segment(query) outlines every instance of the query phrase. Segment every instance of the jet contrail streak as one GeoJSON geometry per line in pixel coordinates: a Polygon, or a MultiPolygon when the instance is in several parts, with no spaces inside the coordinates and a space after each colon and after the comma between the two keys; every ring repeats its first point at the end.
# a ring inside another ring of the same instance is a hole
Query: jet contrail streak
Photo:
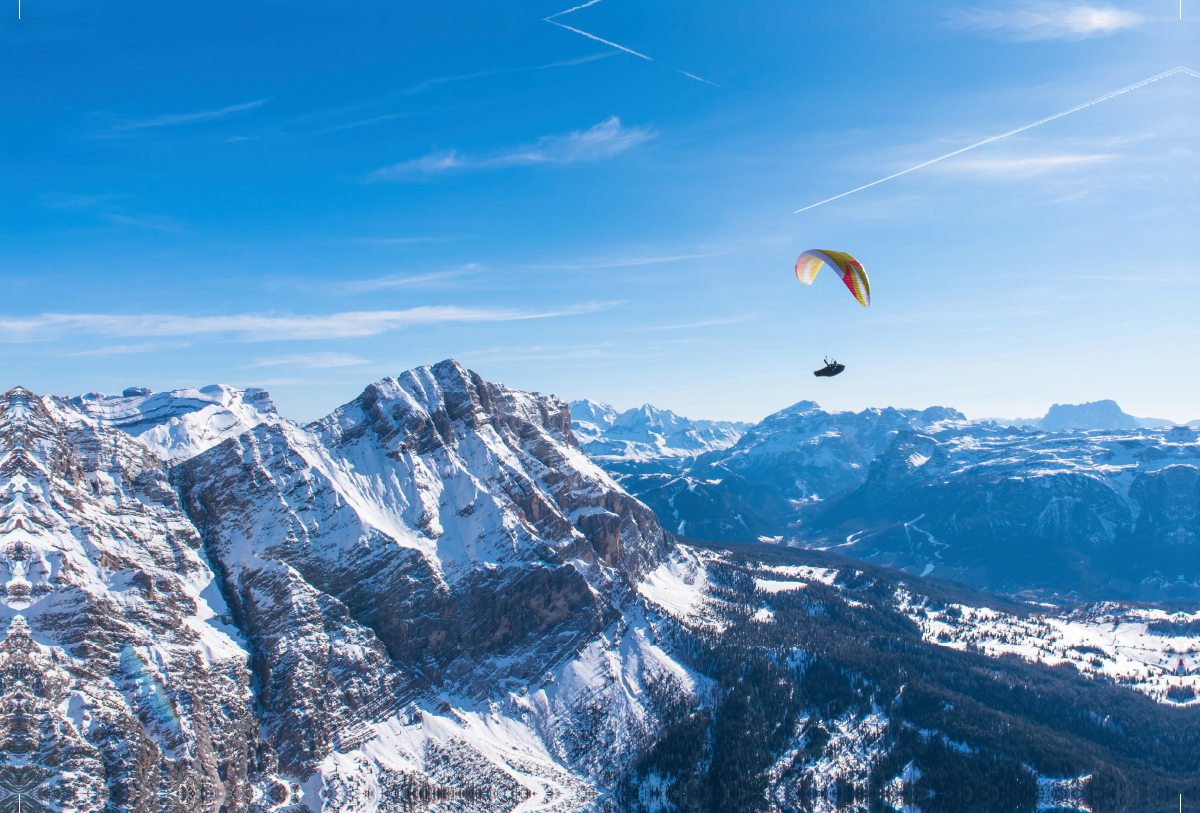
{"type": "Polygon", "coordinates": [[[654,59],[648,56],[581,30],[556,21],[550,18],[545,18],[545,21],[615,48],[646,60],[660,64],[697,81],[711,85],[715,87],[721,87],[715,83],[654,59]]]}
{"type": "Polygon", "coordinates": [[[1164,78],[1180,73],[1200,78],[1200,73],[1181,66],[1072,108],[1002,134],[975,143],[968,146],[857,188],[795,211],[794,213],[800,213],[893,179],[970,150],[1024,131],[1147,85],[1164,78]]]}
{"type": "Polygon", "coordinates": [[[588,7],[597,3],[602,0],[590,0],[584,4],[568,9],[545,18],[544,21],[576,33],[643,59],[660,64],[694,80],[716,87],[721,86],[683,70],[654,59],[646,55],[581,30],[556,21],[554,18],[588,7]]]}
{"type": "Polygon", "coordinates": [[[597,3],[601,2],[601,0],[589,0],[589,1],[581,5],[556,13],[545,19],[546,21],[551,20],[556,17],[564,15],[596,4],[597,3]]]}

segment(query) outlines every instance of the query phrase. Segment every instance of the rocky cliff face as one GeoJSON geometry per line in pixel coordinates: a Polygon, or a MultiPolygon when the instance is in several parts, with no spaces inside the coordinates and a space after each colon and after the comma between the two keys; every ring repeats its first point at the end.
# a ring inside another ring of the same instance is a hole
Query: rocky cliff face
{"type": "MultiPolygon", "coordinates": [[[[233,616],[250,641],[267,729],[285,769],[295,776],[342,776],[336,787],[384,780],[373,762],[349,780],[340,754],[369,750],[385,737],[371,726],[422,726],[421,706],[438,697],[429,711],[447,713],[457,702],[490,707],[549,682],[607,632],[618,639],[623,598],[640,576],[657,565],[669,542],[651,511],[625,493],[577,447],[564,401],[488,383],[451,361],[371,384],[357,399],[305,428],[280,424],[262,425],[179,465],[176,482],[221,579],[233,616]]],[[[578,733],[543,716],[541,736],[553,744],[578,733]]],[[[477,758],[494,765],[475,746],[445,759],[462,766],[477,758]]],[[[569,718],[578,711],[569,704],[549,716],[569,718]]],[[[428,774],[410,765],[408,775],[428,774]]]]}
{"type": "Polygon", "coordinates": [[[49,403],[18,387],[0,396],[0,579],[3,583],[0,652],[0,793],[15,810],[15,795],[49,810],[204,811],[244,807],[275,784],[273,751],[262,739],[253,713],[247,657],[236,630],[223,623],[224,606],[200,549],[200,537],[180,507],[161,463],[145,446],[120,431],[70,423],[49,403]]]}
{"type": "Polygon", "coordinates": [[[143,392],[60,400],[13,389],[0,400],[0,562],[4,593],[0,648],[0,791],[55,810],[243,810],[303,804],[313,810],[397,809],[425,800],[465,809],[507,809],[531,800],[546,808],[587,805],[656,726],[657,707],[639,687],[653,683],[677,699],[694,690],[687,672],[653,644],[639,610],[636,583],[656,567],[671,544],[650,510],[625,493],[577,447],[564,401],[489,384],[450,361],[379,382],[325,419],[303,428],[279,419],[265,393],[215,387],[156,396],[143,392]]]}

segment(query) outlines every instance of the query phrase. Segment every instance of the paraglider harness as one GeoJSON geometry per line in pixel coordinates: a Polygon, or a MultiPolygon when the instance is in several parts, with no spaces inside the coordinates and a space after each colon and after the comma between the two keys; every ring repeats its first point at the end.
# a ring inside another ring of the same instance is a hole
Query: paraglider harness
{"type": "Polygon", "coordinates": [[[845,370],[845,365],[839,363],[835,360],[831,361],[827,357],[825,360],[825,367],[814,372],[814,376],[821,377],[830,377],[838,375],[845,370]]]}

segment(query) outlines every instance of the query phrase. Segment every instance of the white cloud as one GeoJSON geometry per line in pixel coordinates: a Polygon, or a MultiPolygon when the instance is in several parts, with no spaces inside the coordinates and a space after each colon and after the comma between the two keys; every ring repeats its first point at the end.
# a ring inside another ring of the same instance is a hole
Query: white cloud
{"type": "Polygon", "coordinates": [[[298,354],[258,358],[251,364],[245,366],[249,368],[288,365],[296,365],[308,368],[323,369],[336,368],[369,364],[370,361],[348,353],[325,352],[298,354]]]}
{"type": "Polygon", "coordinates": [[[522,73],[545,70],[553,68],[577,66],[613,56],[612,52],[602,52],[572,59],[552,62],[535,66],[488,70],[467,74],[436,77],[423,81],[400,92],[403,96],[419,93],[437,85],[499,75],[522,73]]]}
{"type": "Polygon", "coordinates": [[[485,155],[462,155],[452,149],[434,153],[377,170],[368,176],[368,180],[381,181],[400,181],[440,174],[452,170],[480,169],[539,164],[564,164],[585,161],[594,161],[614,156],[654,137],[654,130],[644,127],[624,127],[617,116],[612,117],[586,130],[576,131],[560,136],[544,136],[534,144],[485,155]]]}
{"type": "Polygon", "coordinates": [[[30,317],[0,317],[0,338],[12,341],[29,341],[67,334],[143,337],[222,335],[241,341],[259,341],[325,339],[369,336],[413,326],[443,323],[498,322],[536,319],[590,313],[620,304],[615,302],[585,304],[554,311],[532,312],[509,309],[448,306],[425,306],[393,311],[360,311],[318,315],[243,314],[199,317],[168,314],[64,314],[48,313],[30,317]]]}
{"type": "Polygon", "coordinates": [[[567,270],[588,270],[646,265],[720,256],[725,256],[731,252],[717,252],[713,253],[654,257],[640,257],[622,258],[583,264],[562,264],[533,266],[540,268],[559,268],[567,270]]]}
{"type": "Polygon", "coordinates": [[[118,132],[157,127],[181,125],[202,122],[222,117],[234,113],[255,109],[263,105],[267,100],[263,99],[213,110],[181,114],[164,114],[145,120],[128,122],[112,127],[113,131],[118,132]]]}
{"type": "Polygon", "coordinates": [[[987,31],[1021,40],[1081,39],[1093,36],[1108,35],[1124,29],[1135,27],[1145,21],[1141,15],[1110,6],[1098,6],[1047,0],[1043,2],[1029,2],[1006,10],[978,8],[970,8],[951,12],[951,25],[967,30],[987,31]]]}
{"type": "Polygon", "coordinates": [[[68,354],[72,356],[101,356],[125,354],[132,354],[152,351],[160,347],[152,342],[145,342],[134,345],[121,345],[100,347],[68,354]]]}
{"type": "Polygon", "coordinates": [[[690,329],[741,323],[749,320],[752,316],[738,316],[735,317],[716,319],[684,324],[664,325],[644,327],[630,328],[630,332],[658,331],[679,330],[690,329]]]}
{"type": "Polygon", "coordinates": [[[413,275],[391,275],[370,279],[350,281],[336,285],[334,289],[340,293],[361,293],[415,287],[425,287],[467,275],[477,273],[481,270],[479,264],[471,263],[460,267],[444,271],[413,275]]]}
{"type": "Polygon", "coordinates": [[[1007,179],[1021,179],[1084,168],[1112,160],[1117,156],[1108,154],[1058,154],[1050,155],[1019,157],[974,157],[947,162],[940,167],[942,172],[969,173],[998,176],[1007,179]]]}

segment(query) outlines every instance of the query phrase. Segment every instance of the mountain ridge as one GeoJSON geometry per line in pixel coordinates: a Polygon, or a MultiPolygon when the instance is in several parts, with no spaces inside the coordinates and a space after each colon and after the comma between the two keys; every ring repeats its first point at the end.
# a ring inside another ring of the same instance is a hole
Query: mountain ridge
{"type": "MultiPolygon", "coordinates": [[[[1198,789],[1189,777],[1200,743],[1193,734],[1200,677],[1198,614],[1105,604],[1062,610],[989,594],[828,551],[679,539],[581,450],[562,399],[507,389],[449,360],[375,382],[326,417],[301,427],[255,407],[235,435],[232,387],[198,405],[181,402],[142,421],[131,411],[91,414],[64,400],[12,389],[0,399],[0,803],[13,807],[17,790],[52,810],[396,813],[410,809],[592,811],[685,809],[833,811],[874,800],[928,810],[1029,810],[1067,797],[1108,813],[1198,789]],[[176,427],[166,448],[153,426],[176,427]]],[[[966,472],[1032,437],[1070,440],[1098,459],[1110,443],[1102,432],[1051,436],[972,426],[950,409],[828,413],[804,402],[782,411],[732,446],[700,457],[726,480],[794,490],[805,507],[834,503],[818,480],[855,480],[906,495],[912,472],[966,472]]],[[[1162,472],[1175,465],[1151,442],[1122,452],[1162,472]]]]}

